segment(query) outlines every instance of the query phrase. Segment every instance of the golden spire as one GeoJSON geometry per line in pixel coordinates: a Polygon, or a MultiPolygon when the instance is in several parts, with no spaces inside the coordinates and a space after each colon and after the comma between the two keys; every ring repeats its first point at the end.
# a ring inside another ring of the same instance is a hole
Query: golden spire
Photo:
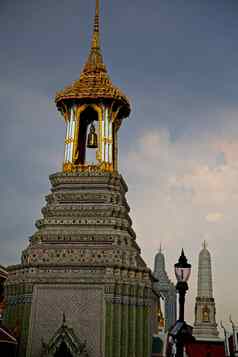
{"type": "Polygon", "coordinates": [[[91,49],[100,49],[100,41],[99,24],[99,5],[99,0],[96,0],[96,8],[94,22],[94,28],[92,42],[91,49]]]}
{"type": "Polygon", "coordinates": [[[97,70],[104,71],[102,72],[107,72],[105,64],[103,62],[103,57],[101,52],[100,41],[100,28],[99,24],[100,12],[99,8],[100,10],[99,0],[96,0],[96,7],[94,21],[93,31],[90,51],[89,56],[81,74],[81,77],[84,73],[91,72],[97,70]]]}
{"type": "Polygon", "coordinates": [[[96,5],[91,46],[88,58],[84,66],[79,79],[75,81],[70,85],[66,87],[61,91],[56,93],[55,101],[57,106],[60,110],[65,108],[65,103],[69,103],[70,100],[78,100],[82,101],[90,99],[91,100],[111,100],[115,102],[118,108],[120,108],[119,117],[122,118],[128,117],[130,112],[130,104],[128,99],[122,91],[113,84],[108,74],[106,67],[104,63],[100,45],[100,31],[99,27],[100,17],[100,5],[99,0],[96,0],[96,5]]]}

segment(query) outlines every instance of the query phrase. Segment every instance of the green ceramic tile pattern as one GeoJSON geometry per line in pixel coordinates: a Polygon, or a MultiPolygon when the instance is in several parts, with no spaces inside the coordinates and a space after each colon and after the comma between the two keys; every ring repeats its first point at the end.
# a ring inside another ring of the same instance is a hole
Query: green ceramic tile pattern
{"type": "Polygon", "coordinates": [[[126,355],[128,350],[128,304],[123,304],[122,307],[122,328],[121,332],[122,336],[121,347],[121,355],[122,357],[126,355]]]}
{"type": "Polygon", "coordinates": [[[141,357],[143,357],[143,306],[139,305],[137,308],[136,321],[136,356],[141,357]]]}

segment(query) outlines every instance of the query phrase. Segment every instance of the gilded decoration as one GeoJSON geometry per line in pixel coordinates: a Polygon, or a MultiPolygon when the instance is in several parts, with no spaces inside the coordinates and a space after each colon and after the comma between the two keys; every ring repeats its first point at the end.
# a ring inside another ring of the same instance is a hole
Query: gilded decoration
{"type": "Polygon", "coordinates": [[[202,312],[202,318],[203,322],[209,322],[210,320],[210,312],[208,307],[207,304],[206,304],[203,309],[202,312]]]}
{"type": "Polygon", "coordinates": [[[78,165],[71,163],[64,163],[63,166],[63,171],[71,173],[79,171],[82,172],[98,172],[105,171],[112,172],[114,171],[113,164],[112,164],[104,162],[103,163],[96,165],[86,164],[82,165],[78,165]]]}
{"type": "MultiPolygon", "coordinates": [[[[98,132],[99,142],[98,148],[96,151],[96,158],[100,163],[102,160],[101,147],[102,127],[102,109],[99,105],[93,104],[87,105],[89,104],[85,104],[77,107],[76,112],[76,128],[73,140],[73,166],[75,166],[75,162],[77,161],[78,157],[78,140],[80,125],[80,117],[82,112],[89,107],[91,107],[97,112],[98,116],[98,126],[99,134],[98,132]]],[[[83,165],[83,167],[83,171],[85,166],[94,166],[92,165],[83,165]]],[[[79,167],[75,167],[75,171],[78,171],[76,170],[81,168],[79,167]]],[[[70,171],[68,170],[64,170],[65,172],[70,171]]],[[[78,166],[82,166],[82,165],[80,165],[78,166]]]]}
{"type": "Polygon", "coordinates": [[[106,68],[105,64],[104,64],[100,46],[99,19],[99,4],[97,3],[95,18],[94,23],[94,28],[90,52],[79,79],[75,81],[70,85],[64,88],[63,90],[56,93],[55,101],[57,106],[61,112],[65,113],[65,103],[69,100],[108,100],[112,100],[117,102],[118,106],[120,106],[120,114],[121,118],[129,116],[130,110],[130,104],[128,99],[120,89],[113,85],[106,68]]]}
{"type": "Polygon", "coordinates": [[[117,134],[123,119],[130,115],[130,104],[128,99],[121,90],[113,85],[104,63],[100,45],[99,18],[99,0],[96,0],[96,11],[90,53],[81,73],[80,78],[64,89],[56,94],[55,101],[58,108],[66,121],[67,125],[63,171],[67,173],[72,172],[84,171],[94,172],[105,171],[110,172],[117,171],[117,165],[118,161],[117,134]],[[86,160],[88,152],[87,148],[92,149],[96,149],[95,154],[96,163],[87,163],[86,160]],[[97,114],[97,118],[93,118],[92,114],[87,113],[86,122],[85,121],[85,111],[91,107],[97,114]],[[93,122],[99,123],[93,132],[87,134],[87,139],[95,139],[85,141],[85,135],[89,127],[94,129],[93,122]]]}
{"type": "Polygon", "coordinates": [[[111,172],[116,170],[116,162],[117,148],[116,133],[120,126],[122,120],[117,117],[119,109],[113,112],[113,106],[115,103],[114,101],[110,107],[100,104],[88,104],[80,105],[76,106],[74,111],[75,119],[75,130],[72,137],[66,137],[65,142],[66,145],[72,143],[73,145],[72,152],[73,150],[72,161],[65,161],[63,165],[63,172],[70,172],[85,171],[96,172],[101,170],[111,172]],[[83,112],[90,107],[97,112],[98,120],[97,118],[98,125],[96,129],[97,136],[98,140],[98,145],[96,151],[96,164],[78,163],[79,155],[79,136],[81,121],[81,117],[83,112]],[[107,111],[109,120],[112,124],[112,132],[110,137],[106,137],[104,131],[105,119],[103,114],[107,111]],[[103,156],[106,144],[112,145],[114,153],[112,153],[112,162],[106,162],[103,156]]]}

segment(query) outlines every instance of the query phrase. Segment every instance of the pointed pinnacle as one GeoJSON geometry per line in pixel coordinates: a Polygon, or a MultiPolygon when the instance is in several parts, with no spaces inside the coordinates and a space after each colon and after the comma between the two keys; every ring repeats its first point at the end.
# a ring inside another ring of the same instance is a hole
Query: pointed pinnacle
{"type": "Polygon", "coordinates": [[[100,6],[99,4],[99,0],[96,0],[96,8],[94,22],[94,26],[92,42],[91,48],[94,49],[100,49],[100,42],[99,19],[100,16],[99,11],[100,6]]]}
{"type": "Polygon", "coordinates": [[[191,268],[191,263],[190,265],[187,261],[186,255],[185,257],[184,249],[182,249],[181,254],[179,258],[178,263],[175,264],[175,267],[181,267],[186,268],[184,267],[188,268],[187,267],[191,268]]]}
{"type": "Polygon", "coordinates": [[[162,253],[162,244],[160,242],[159,253],[162,253]]]}
{"type": "Polygon", "coordinates": [[[96,9],[95,14],[93,31],[91,43],[91,47],[88,58],[81,73],[82,77],[85,73],[90,72],[97,70],[102,72],[107,73],[107,70],[105,65],[103,62],[103,57],[101,52],[100,43],[99,19],[99,0],[96,0],[96,9]]]}
{"type": "Polygon", "coordinates": [[[95,32],[99,32],[99,7],[100,9],[99,4],[99,0],[96,0],[96,8],[95,17],[94,26],[94,30],[95,32]]]}
{"type": "Polygon", "coordinates": [[[63,312],[63,319],[62,324],[65,325],[66,323],[66,319],[65,312],[63,312]]]}

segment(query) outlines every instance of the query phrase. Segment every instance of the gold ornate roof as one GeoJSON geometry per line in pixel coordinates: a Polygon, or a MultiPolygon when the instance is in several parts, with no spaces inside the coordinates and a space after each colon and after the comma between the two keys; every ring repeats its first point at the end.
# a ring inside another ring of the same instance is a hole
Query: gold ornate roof
{"type": "Polygon", "coordinates": [[[104,63],[100,45],[99,18],[99,0],[96,0],[96,11],[94,23],[94,27],[91,46],[90,53],[78,80],[75,81],[70,85],[66,87],[61,91],[57,93],[55,99],[56,105],[60,108],[63,102],[71,99],[82,100],[89,100],[91,99],[96,100],[101,99],[108,100],[116,100],[122,108],[123,117],[127,117],[130,112],[130,104],[128,99],[118,87],[114,86],[108,74],[106,67],[104,63]]]}

